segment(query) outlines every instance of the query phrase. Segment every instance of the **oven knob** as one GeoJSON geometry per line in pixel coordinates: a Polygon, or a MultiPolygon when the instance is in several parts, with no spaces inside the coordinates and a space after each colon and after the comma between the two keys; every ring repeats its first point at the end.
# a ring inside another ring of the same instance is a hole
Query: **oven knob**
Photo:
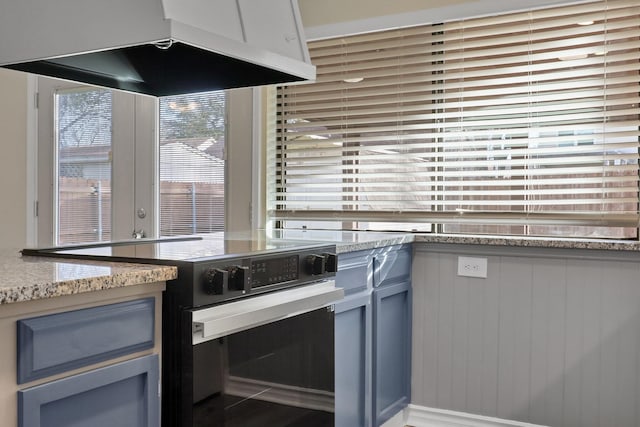
{"type": "Polygon", "coordinates": [[[324,254],[325,262],[325,272],[334,273],[338,272],[337,271],[337,255],[332,253],[326,253],[324,254]]]}
{"type": "Polygon", "coordinates": [[[245,266],[236,266],[229,268],[229,275],[228,282],[229,289],[247,292],[250,290],[249,277],[249,268],[245,266]]]}
{"type": "Polygon", "coordinates": [[[325,269],[325,257],[322,255],[318,255],[314,254],[310,255],[306,258],[307,272],[312,275],[319,275],[323,273],[325,269]]]}
{"type": "Polygon", "coordinates": [[[223,294],[225,288],[228,282],[228,271],[216,268],[212,268],[207,270],[204,276],[204,289],[205,293],[212,295],[219,295],[223,294]]]}

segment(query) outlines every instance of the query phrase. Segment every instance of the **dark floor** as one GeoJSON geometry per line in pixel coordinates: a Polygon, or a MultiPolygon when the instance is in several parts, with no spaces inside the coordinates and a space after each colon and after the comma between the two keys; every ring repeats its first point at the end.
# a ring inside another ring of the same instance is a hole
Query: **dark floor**
{"type": "Polygon", "coordinates": [[[334,413],[290,406],[257,400],[244,400],[240,397],[228,396],[214,396],[196,404],[194,408],[194,427],[330,427],[334,426],[334,413]],[[215,419],[212,414],[224,413],[224,419],[215,419]]]}

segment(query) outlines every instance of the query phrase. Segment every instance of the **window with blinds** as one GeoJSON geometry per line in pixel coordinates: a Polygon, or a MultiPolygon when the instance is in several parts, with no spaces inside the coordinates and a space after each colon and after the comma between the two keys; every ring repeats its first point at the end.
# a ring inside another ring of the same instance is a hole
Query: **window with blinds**
{"type": "Polygon", "coordinates": [[[111,160],[112,138],[111,128],[112,118],[112,95],[110,90],[91,88],[58,91],[55,96],[56,182],[56,197],[55,244],[65,244],[106,241],[111,239],[111,178],[112,164],[111,160]]]}
{"type": "Polygon", "coordinates": [[[302,227],[415,230],[448,232],[636,238],[638,223],[638,161],[640,114],[640,6],[636,0],[607,0],[310,42],[311,61],[317,66],[318,78],[314,83],[278,87],[276,97],[277,125],[272,161],[276,168],[269,197],[269,215],[283,227],[302,227]]]}
{"type": "Polygon", "coordinates": [[[160,98],[160,236],[167,236],[206,233],[224,230],[224,174],[225,118],[225,91],[220,91],[160,98]]]}

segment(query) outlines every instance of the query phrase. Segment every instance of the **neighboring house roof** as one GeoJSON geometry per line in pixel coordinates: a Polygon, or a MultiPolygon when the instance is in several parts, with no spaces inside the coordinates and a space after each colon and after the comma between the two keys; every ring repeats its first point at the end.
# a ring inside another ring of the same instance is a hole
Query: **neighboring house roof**
{"type": "Polygon", "coordinates": [[[224,145],[225,147],[224,137],[218,140],[211,138],[205,138],[200,137],[196,138],[165,139],[160,140],[160,146],[178,142],[190,146],[190,147],[206,153],[216,158],[220,159],[224,159],[224,145]]]}
{"type": "Polygon", "coordinates": [[[105,144],[97,144],[93,145],[71,146],[62,147],[59,151],[58,157],[61,164],[70,163],[107,163],[110,161],[111,145],[105,144]]]}
{"type": "MultiPolygon", "coordinates": [[[[183,182],[224,183],[224,160],[211,155],[193,145],[175,141],[161,144],[160,173],[160,181],[183,182]],[[182,166],[186,164],[190,166],[187,169],[182,166]],[[180,165],[180,167],[174,167],[174,165],[180,165]]],[[[207,148],[211,147],[205,141],[199,140],[202,148],[207,148]]]]}
{"type": "MultiPolygon", "coordinates": [[[[190,138],[191,139],[163,141],[161,145],[160,172],[160,179],[164,181],[177,182],[194,182],[224,184],[224,160],[222,159],[224,147],[224,142],[216,142],[212,139],[190,138]],[[188,167],[184,167],[185,163],[188,167]]],[[[110,163],[111,145],[96,145],[65,147],[60,150],[59,157],[60,164],[78,164],[82,165],[95,164],[102,164],[106,165],[110,163]]]]}

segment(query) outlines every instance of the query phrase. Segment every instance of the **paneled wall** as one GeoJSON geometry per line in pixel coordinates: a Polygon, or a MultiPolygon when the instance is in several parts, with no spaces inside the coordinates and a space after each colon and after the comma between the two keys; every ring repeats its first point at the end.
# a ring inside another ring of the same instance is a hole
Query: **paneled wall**
{"type": "Polygon", "coordinates": [[[417,244],[413,273],[414,313],[412,404],[497,417],[556,427],[640,427],[640,256],[632,253],[579,250],[417,244]],[[488,257],[488,278],[457,277],[457,259],[458,255],[488,257]]]}

